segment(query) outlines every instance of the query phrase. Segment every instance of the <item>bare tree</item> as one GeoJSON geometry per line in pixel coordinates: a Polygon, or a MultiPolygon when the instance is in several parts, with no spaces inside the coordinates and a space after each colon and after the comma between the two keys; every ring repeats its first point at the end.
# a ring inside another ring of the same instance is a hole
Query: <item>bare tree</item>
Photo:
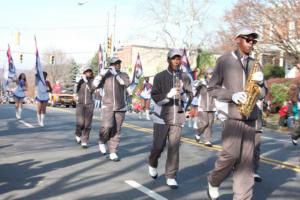
{"type": "Polygon", "coordinates": [[[299,61],[300,59],[300,0],[240,0],[235,5],[224,17],[225,21],[228,25],[226,29],[219,32],[219,37],[220,47],[224,49],[228,49],[232,48],[232,40],[234,35],[241,26],[250,26],[256,30],[260,34],[261,46],[260,45],[261,50],[268,49],[272,46],[283,51],[289,57],[299,61]]]}
{"type": "Polygon", "coordinates": [[[153,40],[163,43],[165,47],[169,48],[173,47],[182,48],[186,48],[187,50],[199,48],[201,39],[200,36],[202,31],[201,30],[204,21],[207,16],[208,9],[211,1],[206,0],[202,1],[198,0],[179,0],[175,1],[169,0],[155,0],[151,1],[148,1],[146,5],[143,13],[145,18],[146,24],[148,28],[150,27],[153,34],[153,40]]]}
{"type": "Polygon", "coordinates": [[[57,81],[63,82],[66,78],[67,77],[71,67],[72,67],[71,62],[71,60],[67,58],[66,54],[62,51],[58,49],[49,49],[44,52],[43,55],[42,59],[44,64],[44,70],[47,71],[48,75],[48,79],[49,79],[51,83],[53,83],[57,81]],[[54,62],[52,65],[51,60],[51,56],[54,56],[54,62]]]}

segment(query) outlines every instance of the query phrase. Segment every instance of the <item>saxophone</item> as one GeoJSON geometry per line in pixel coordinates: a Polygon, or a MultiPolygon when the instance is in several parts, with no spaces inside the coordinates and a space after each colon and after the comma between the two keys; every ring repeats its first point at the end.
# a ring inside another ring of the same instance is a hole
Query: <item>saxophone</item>
{"type": "Polygon", "coordinates": [[[261,91],[260,92],[260,88],[257,83],[257,82],[252,80],[253,74],[259,70],[259,64],[257,56],[254,62],[254,65],[251,70],[247,79],[245,87],[245,92],[247,95],[247,99],[245,103],[239,105],[239,110],[242,116],[249,117],[257,101],[259,95],[261,91]]]}

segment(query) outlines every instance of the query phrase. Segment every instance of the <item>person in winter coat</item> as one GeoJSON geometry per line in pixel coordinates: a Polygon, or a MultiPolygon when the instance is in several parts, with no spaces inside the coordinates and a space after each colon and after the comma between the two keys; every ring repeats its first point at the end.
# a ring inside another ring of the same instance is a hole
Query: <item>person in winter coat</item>
{"type": "Polygon", "coordinates": [[[148,172],[151,177],[155,179],[158,175],[157,170],[158,160],[165,147],[167,140],[168,142],[168,147],[165,177],[166,175],[166,183],[170,188],[175,189],[179,186],[176,180],[176,175],[179,168],[179,150],[181,131],[185,121],[185,111],[183,98],[184,94],[191,100],[193,97],[191,81],[187,73],[182,72],[180,68],[181,60],[181,52],[176,49],[172,49],[167,53],[168,68],[155,76],[151,93],[151,96],[154,102],[154,113],[152,116],[154,124],[153,139],[153,143],[148,160],[148,172]]]}
{"type": "Polygon", "coordinates": [[[82,145],[80,146],[83,148],[88,148],[88,142],[91,129],[93,114],[94,108],[93,93],[95,89],[92,84],[93,82],[93,72],[90,66],[86,66],[84,69],[80,79],[78,83],[77,84],[76,92],[78,96],[78,103],[76,107],[76,124],[75,139],[77,143],[82,145]]]}
{"type": "Polygon", "coordinates": [[[102,154],[106,154],[106,144],[108,144],[109,155],[109,159],[116,162],[120,160],[118,154],[118,149],[120,142],[121,127],[125,118],[125,113],[127,110],[126,93],[127,88],[130,84],[130,80],[128,74],[121,72],[121,60],[116,57],[112,57],[110,61],[110,65],[108,69],[103,69],[100,73],[95,79],[93,83],[94,87],[99,87],[103,89],[102,104],[101,112],[102,114],[101,127],[99,133],[99,149],[102,154]]]}

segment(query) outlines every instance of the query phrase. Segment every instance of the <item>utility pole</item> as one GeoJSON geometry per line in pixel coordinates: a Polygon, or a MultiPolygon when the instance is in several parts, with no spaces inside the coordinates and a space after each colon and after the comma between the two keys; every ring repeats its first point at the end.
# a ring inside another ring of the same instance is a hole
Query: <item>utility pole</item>
{"type": "Polygon", "coordinates": [[[113,52],[115,52],[116,48],[115,50],[115,46],[116,42],[115,44],[116,38],[116,11],[117,7],[115,4],[114,9],[114,23],[113,38],[113,52]]]}

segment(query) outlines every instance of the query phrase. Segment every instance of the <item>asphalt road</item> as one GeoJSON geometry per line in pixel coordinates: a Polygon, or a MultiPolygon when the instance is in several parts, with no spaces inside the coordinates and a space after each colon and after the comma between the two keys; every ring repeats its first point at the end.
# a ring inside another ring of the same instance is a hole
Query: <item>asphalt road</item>
{"type": "MultiPolygon", "coordinates": [[[[165,184],[164,169],[166,153],[162,155],[158,166],[159,176],[156,180],[150,178],[147,171],[147,161],[152,141],[152,122],[138,119],[136,114],[128,114],[123,127],[119,154],[121,161],[117,163],[110,161],[99,153],[97,143],[99,127],[99,111],[95,112],[90,141],[88,149],[83,149],[74,142],[75,116],[75,109],[55,108],[49,108],[46,116],[45,127],[38,127],[36,120],[35,106],[27,104],[24,109],[22,121],[15,120],[14,105],[0,105],[0,199],[83,199],[138,200],[153,199],[162,200],[167,199],[171,200],[176,199],[186,200],[207,199],[206,194],[207,183],[206,178],[207,174],[213,167],[220,148],[220,134],[221,128],[218,124],[214,125],[214,148],[208,148],[194,142],[192,129],[184,128],[180,153],[180,170],[177,178],[179,185],[178,190],[171,190],[165,184]]],[[[300,199],[300,146],[293,146],[290,141],[289,135],[269,130],[265,130],[262,140],[262,157],[260,171],[264,181],[255,185],[254,200],[274,199],[300,199]]],[[[230,176],[220,187],[221,199],[227,200],[232,199],[232,180],[230,176]]]]}

